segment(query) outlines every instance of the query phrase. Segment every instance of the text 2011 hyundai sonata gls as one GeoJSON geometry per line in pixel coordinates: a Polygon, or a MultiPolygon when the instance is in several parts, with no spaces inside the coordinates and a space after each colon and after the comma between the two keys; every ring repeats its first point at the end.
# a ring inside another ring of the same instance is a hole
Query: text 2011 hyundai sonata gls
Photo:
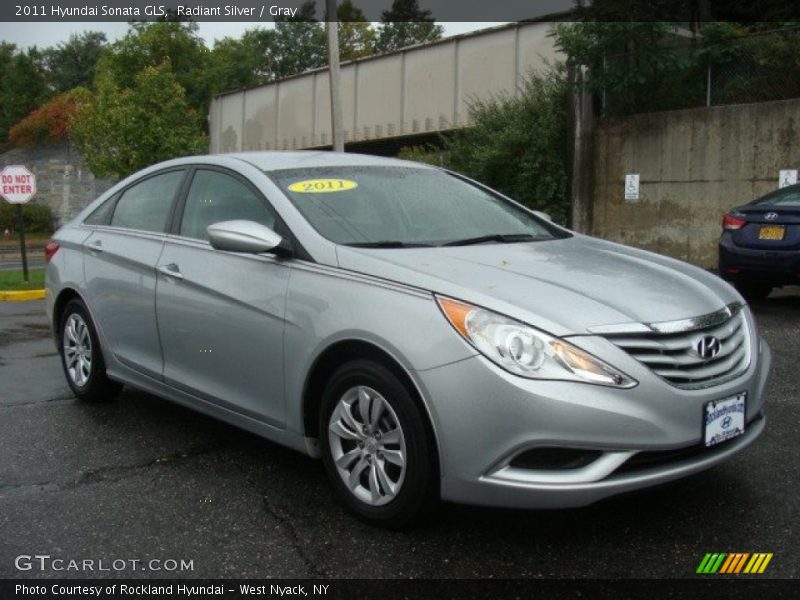
{"type": "Polygon", "coordinates": [[[120,182],[57,232],[48,248],[47,307],[69,384],[77,396],[91,401],[108,400],[125,383],[186,405],[323,460],[334,488],[350,509],[369,522],[398,527],[438,499],[510,507],[564,507],[585,505],[610,495],[672,480],[720,463],[749,445],[764,430],[763,397],[771,353],[758,335],[750,309],[732,287],[705,271],[658,255],[572,233],[483,186],[450,172],[405,161],[325,152],[242,154],[184,158],[155,165],[120,182]]]}

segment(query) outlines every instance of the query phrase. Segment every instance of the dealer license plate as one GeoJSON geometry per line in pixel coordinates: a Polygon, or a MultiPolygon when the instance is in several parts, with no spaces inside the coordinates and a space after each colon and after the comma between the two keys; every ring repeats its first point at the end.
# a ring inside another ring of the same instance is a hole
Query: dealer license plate
{"type": "Polygon", "coordinates": [[[745,425],[746,392],[742,392],[733,397],[712,401],[705,405],[703,422],[704,426],[704,441],[706,446],[713,446],[744,433],[745,425]]]}
{"type": "Polygon", "coordinates": [[[785,228],[783,225],[761,225],[759,232],[759,239],[764,240],[784,240],[785,228]]]}

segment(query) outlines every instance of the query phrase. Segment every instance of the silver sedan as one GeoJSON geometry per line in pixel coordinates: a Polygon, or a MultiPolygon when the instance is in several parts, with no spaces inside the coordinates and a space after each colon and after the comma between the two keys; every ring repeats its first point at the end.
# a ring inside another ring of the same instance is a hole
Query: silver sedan
{"type": "Polygon", "coordinates": [[[85,401],[108,401],[126,384],[174,401],[323,460],[337,496],[362,519],[387,527],[400,527],[442,500],[508,507],[551,508],[586,505],[604,497],[687,476],[722,462],[750,445],[764,429],[763,402],[771,355],[744,300],[731,286],[705,271],[665,257],[574,233],[488,188],[452,172],[398,160],[325,152],[284,152],[192,157],[157,164],[120,182],[59,230],[47,248],[47,309],[68,382],[75,394],[85,401]]]}

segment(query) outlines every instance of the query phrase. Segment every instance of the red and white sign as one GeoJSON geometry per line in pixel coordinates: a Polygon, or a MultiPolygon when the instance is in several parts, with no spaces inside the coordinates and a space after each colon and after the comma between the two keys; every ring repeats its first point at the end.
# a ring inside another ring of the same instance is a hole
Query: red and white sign
{"type": "Polygon", "coordinates": [[[26,204],[36,193],[36,176],[24,166],[20,165],[11,165],[4,168],[0,174],[0,193],[10,204],[26,204]]]}

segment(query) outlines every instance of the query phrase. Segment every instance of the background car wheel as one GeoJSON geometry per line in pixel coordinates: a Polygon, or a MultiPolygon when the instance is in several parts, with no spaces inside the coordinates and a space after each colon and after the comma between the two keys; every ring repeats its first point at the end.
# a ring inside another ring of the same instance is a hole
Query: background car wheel
{"type": "Polygon", "coordinates": [[[112,400],[121,390],[122,385],[107,378],[100,344],[95,329],[84,303],[78,299],[72,299],[65,305],[60,322],[59,348],[63,367],[67,381],[74,394],[80,399],[89,402],[104,402],[112,400]]]}
{"type": "Polygon", "coordinates": [[[753,283],[749,282],[747,283],[737,283],[735,287],[748,301],[758,301],[767,298],[772,291],[773,287],[768,284],[760,283],[753,283]]]}
{"type": "Polygon", "coordinates": [[[347,507],[364,521],[387,528],[398,528],[423,515],[437,503],[439,485],[434,446],[425,419],[406,386],[385,366],[365,360],[358,360],[346,364],[337,370],[329,382],[323,395],[319,435],[325,467],[334,488],[347,507]]]}

